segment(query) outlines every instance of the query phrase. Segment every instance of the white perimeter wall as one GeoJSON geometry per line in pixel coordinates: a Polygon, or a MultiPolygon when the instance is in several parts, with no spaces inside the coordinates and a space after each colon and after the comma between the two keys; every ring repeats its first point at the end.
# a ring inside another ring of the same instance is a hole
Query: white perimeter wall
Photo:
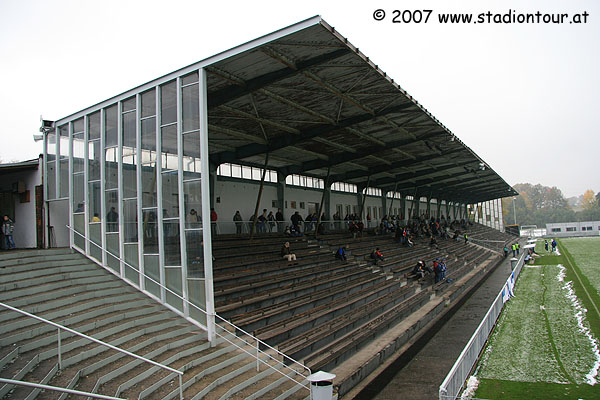
{"type": "MultiPolygon", "coordinates": [[[[215,183],[214,195],[215,201],[214,207],[219,217],[218,222],[231,222],[235,211],[239,210],[244,221],[248,220],[254,211],[260,184],[256,182],[243,180],[236,181],[232,180],[223,180],[219,177],[215,183]]],[[[284,199],[288,206],[282,209],[287,223],[296,210],[304,219],[308,213],[308,203],[320,203],[323,191],[315,189],[286,185],[284,199]],[[296,208],[291,208],[294,201],[296,208]]],[[[346,213],[346,207],[350,206],[351,212],[358,212],[359,207],[357,194],[331,191],[330,200],[330,210],[323,210],[330,219],[336,211],[336,205],[341,204],[343,209],[342,219],[346,213]]],[[[259,208],[259,215],[265,208],[276,213],[277,209],[272,202],[277,200],[277,185],[265,182],[259,208]]],[[[381,218],[380,209],[384,216],[388,214],[391,199],[386,199],[387,209],[383,209],[382,197],[366,196],[364,218],[369,207],[377,207],[377,219],[381,218]]],[[[398,213],[407,216],[412,202],[407,200],[405,209],[401,210],[401,200],[395,198],[391,208],[398,209],[398,213]]],[[[427,203],[422,201],[420,207],[420,213],[426,213],[427,203]]],[[[431,202],[431,214],[436,215],[437,203],[431,202]]],[[[446,215],[445,204],[440,209],[440,215],[446,215]]],[[[453,216],[454,207],[450,207],[450,215],[453,216]]]]}

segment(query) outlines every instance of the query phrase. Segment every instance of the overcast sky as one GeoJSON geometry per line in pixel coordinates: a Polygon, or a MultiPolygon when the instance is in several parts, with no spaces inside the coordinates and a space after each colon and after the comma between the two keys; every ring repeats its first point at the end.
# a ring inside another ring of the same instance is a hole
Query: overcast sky
{"type": "Polygon", "coordinates": [[[56,120],[165,74],[247,41],[315,15],[320,15],[412,95],[480,156],[511,185],[526,182],[559,187],[567,197],[581,194],[587,189],[600,191],[599,155],[600,139],[600,2],[578,0],[564,1],[390,1],[384,0],[356,2],[344,1],[167,1],[66,1],[0,0],[0,158],[3,162],[36,158],[43,148],[31,138],[40,127],[39,117],[56,120]],[[510,10],[517,13],[568,13],[567,23],[560,24],[441,24],[438,19],[441,13],[506,13],[510,10]],[[395,9],[414,11],[428,9],[432,12],[427,23],[391,23],[395,9]],[[568,24],[574,13],[589,13],[586,24],[568,24]],[[375,21],[373,14],[376,9],[387,11],[384,21],[375,21]]]}

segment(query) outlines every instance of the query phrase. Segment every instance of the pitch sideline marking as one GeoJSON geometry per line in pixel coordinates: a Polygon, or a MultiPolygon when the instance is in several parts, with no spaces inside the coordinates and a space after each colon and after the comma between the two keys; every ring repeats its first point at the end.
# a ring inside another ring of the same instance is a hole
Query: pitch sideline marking
{"type": "Polygon", "coordinates": [[[564,251],[565,255],[567,259],[568,260],[572,270],[575,274],[579,282],[579,283],[585,292],[589,300],[593,306],[596,312],[598,317],[600,318],[600,311],[597,306],[587,289],[579,275],[576,268],[574,267],[575,263],[574,262],[571,258],[570,253],[566,248],[565,246],[564,251]]]}

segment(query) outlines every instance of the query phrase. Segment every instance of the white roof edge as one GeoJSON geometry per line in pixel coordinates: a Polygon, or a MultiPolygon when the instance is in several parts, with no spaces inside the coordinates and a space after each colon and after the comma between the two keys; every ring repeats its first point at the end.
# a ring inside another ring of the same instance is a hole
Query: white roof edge
{"type": "Polygon", "coordinates": [[[186,74],[236,55],[293,33],[324,22],[320,14],[275,31],[226,50],[160,77],[122,93],[88,107],[78,112],[71,114],[56,121],[57,126],[78,118],[132,96],[136,94],[152,88],[169,81],[179,76],[186,74]]]}

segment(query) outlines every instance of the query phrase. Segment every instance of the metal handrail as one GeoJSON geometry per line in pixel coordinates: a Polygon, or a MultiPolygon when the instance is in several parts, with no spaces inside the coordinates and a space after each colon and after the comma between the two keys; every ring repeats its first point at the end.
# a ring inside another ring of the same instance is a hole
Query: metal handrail
{"type": "Polygon", "coordinates": [[[109,400],[126,400],[126,399],[98,394],[87,392],[64,388],[31,382],[21,381],[10,379],[0,378],[0,383],[3,383],[11,385],[17,385],[31,387],[40,389],[45,390],[51,390],[58,391],[66,393],[94,398],[109,400]]]}
{"type": "MultiPolygon", "coordinates": [[[[212,316],[218,319],[232,328],[233,332],[228,330],[228,333],[236,337],[243,343],[248,346],[256,349],[256,354],[251,353],[239,345],[231,341],[225,336],[220,334],[215,330],[215,334],[246,353],[256,358],[257,366],[257,371],[261,362],[282,375],[310,391],[309,386],[287,375],[260,359],[259,354],[263,354],[272,360],[284,367],[305,378],[312,374],[310,368],[283,353],[215,313],[212,316]],[[306,377],[286,364],[260,349],[261,345],[278,355],[296,365],[307,373],[306,377]],[[255,341],[255,344],[249,342],[235,334],[237,330],[255,341]]],[[[68,225],[66,227],[87,241],[100,248],[104,252],[121,262],[121,263],[168,292],[190,306],[201,312],[208,317],[209,315],[205,310],[187,300],[151,277],[140,271],[121,258],[111,253],[98,244],[94,242],[68,225]]],[[[81,250],[76,247],[74,248],[85,255],[81,250]]],[[[113,273],[113,271],[103,266],[106,269],[113,273]]],[[[219,327],[224,330],[226,329],[220,326],[219,327]]]]}
{"type": "Polygon", "coordinates": [[[4,303],[0,302],[0,306],[50,325],[58,328],[58,361],[59,369],[62,369],[61,335],[61,330],[63,330],[114,350],[164,369],[179,375],[180,391],[180,399],[183,400],[182,379],[183,372],[164,365],[160,363],[135,354],[90,336],[84,334],[62,325],[35,315],[11,306],[4,303]]]}

